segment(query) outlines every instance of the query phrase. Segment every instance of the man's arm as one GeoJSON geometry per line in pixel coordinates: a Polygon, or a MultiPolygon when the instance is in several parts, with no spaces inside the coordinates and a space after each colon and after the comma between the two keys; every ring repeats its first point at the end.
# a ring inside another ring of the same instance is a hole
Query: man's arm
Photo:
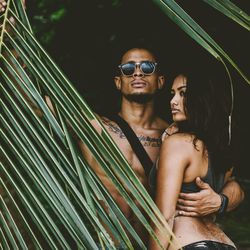
{"type": "Polygon", "coordinates": [[[229,199],[229,201],[228,206],[226,211],[230,211],[236,208],[244,199],[244,192],[241,188],[239,184],[239,183],[234,180],[229,180],[224,187],[222,191],[222,193],[226,195],[229,199]]]}
{"type": "MultiPolygon", "coordinates": [[[[201,191],[196,193],[181,193],[178,200],[177,209],[179,210],[179,214],[187,216],[203,216],[215,213],[220,209],[221,203],[221,199],[220,195],[213,190],[208,184],[204,182],[198,177],[196,179],[196,183],[201,189],[201,191]]],[[[228,201],[228,206],[226,211],[230,211],[234,209],[243,201],[244,197],[244,193],[239,184],[234,180],[229,180],[225,185],[221,193],[225,194],[228,198],[229,202],[228,201]]]]}

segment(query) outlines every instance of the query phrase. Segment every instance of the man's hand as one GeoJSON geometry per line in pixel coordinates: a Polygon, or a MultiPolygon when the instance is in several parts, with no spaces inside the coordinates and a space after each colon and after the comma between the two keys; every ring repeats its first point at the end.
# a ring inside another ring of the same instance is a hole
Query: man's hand
{"type": "MultiPolygon", "coordinates": [[[[7,4],[7,1],[5,0],[0,0],[0,14],[4,12],[6,8],[7,4]]],[[[23,3],[25,7],[25,0],[23,0],[23,3]]]]}
{"type": "Polygon", "coordinates": [[[204,182],[198,177],[196,179],[196,183],[201,190],[199,192],[195,193],[180,193],[179,198],[177,204],[177,210],[179,210],[178,214],[180,215],[197,217],[198,216],[204,216],[217,212],[219,209],[221,204],[221,200],[220,195],[213,191],[213,190],[208,184],[204,182]]]}
{"type": "Polygon", "coordinates": [[[6,0],[0,0],[0,13],[4,12],[7,4],[6,0]]]}

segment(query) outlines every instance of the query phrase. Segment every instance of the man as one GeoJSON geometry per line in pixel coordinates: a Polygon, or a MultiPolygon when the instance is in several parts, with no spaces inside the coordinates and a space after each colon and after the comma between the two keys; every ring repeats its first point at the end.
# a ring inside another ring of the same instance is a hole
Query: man
{"type": "MultiPolygon", "coordinates": [[[[120,74],[114,77],[116,88],[121,92],[121,106],[119,114],[130,126],[133,130],[142,144],[152,161],[155,162],[158,156],[161,143],[161,136],[163,132],[168,126],[167,122],[156,115],[155,108],[155,99],[157,92],[161,90],[165,83],[165,78],[160,73],[157,62],[157,58],[149,50],[142,48],[132,48],[123,55],[120,64],[120,74]],[[143,64],[144,62],[152,63],[152,71],[143,64]]],[[[180,194],[178,209],[180,214],[188,216],[202,216],[217,212],[220,208],[222,202],[221,196],[213,191],[208,184],[202,182],[200,178],[197,178],[197,185],[201,188],[200,192],[192,194],[180,194]]],[[[148,176],[145,173],[145,171],[120,127],[113,121],[105,117],[100,117],[104,125],[112,138],[118,146],[141,181],[147,190],[149,190],[148,176]]],[[[104,174],[93,157],[86,155],[83,143],[81,147],[90,164],[99,176],[118,204],[125,215],[130,221],[142,239],[146,242],[147,235],[144,229],[137,220],[127,203],[123,199],[115,187],[104,174]]],[[[224,187],[223,192],[229,199],[227,210],[231,210],[237,206],[243,199],[244,195],[238,183],[230,179],[224,187]]],[[[97,131],[100,128],[96,127],[97,131]]]]}
{"type": "MultiPolygon", "coordinates": [[[[164,77],[158,73],[157,69],[152,73],[145,75],[141,69],[142,67],[141,62],[146,62],[155,63],[156,59],[152,53],[144,49],[131,49],[122,56],[121,64],[126,67],[125,63],[132,63],[132,68],[134,64],[134,70],[131,71],[131,76],[125,75],[126,71],[121,71],[120,75],[114,78],[117,89],[122,93],[121,108],[119,114],[123,119],[127,121],[138,137],[152,161],[155,162],[159,153],[159,150],[161,142],[161,135],[168,125],[166,121],[155,115],[154,104],[154,98],[156,94],[164,85],[164,77]]],[[[101,118],[105,127],[116,144],[124,155],[147,190],[149,191],[148,180],[143,167],[133,151],[123,132],[116,123],[105,117],[101,118]]],[[[147,238],[147,235],[144,228],[139,223],[136,216],[132,212],[128,204],[123,199],[116,188],[105,175],[105,174],[92,156],[86,153],[85,145],[81,144],[84,155],[86,156],[89,163],[94,169],[120,207],[125,216],[129,219],[133,226],[145,242],[147,238]]],[[[98,126],[96,129],[99,130],[98,126]]]]}

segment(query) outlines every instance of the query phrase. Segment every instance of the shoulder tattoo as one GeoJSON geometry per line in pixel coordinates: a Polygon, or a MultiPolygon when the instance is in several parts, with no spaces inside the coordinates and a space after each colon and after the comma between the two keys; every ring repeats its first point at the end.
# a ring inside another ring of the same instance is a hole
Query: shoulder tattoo
{"type": "MultiPolygon", "coordinates": [[[[160,147],[161,145],[161,138],[155,138],[147,136],[141,135],[137,135],[137,136],[139,140],[145,148],[146,147],[160,147]]],[[[107,119],[102,119],[102,122],[107,126],[109,131],[116,134],[122,139],[126,139],[126,137],[125,135],[119,126],[113,122],[107,119]]]]}
{"type": "Polygon", "coordinates": [[[109,131],[118,135],[119,135],[119,138],[124,139],[126,139],[126,137],[121,129],[113,122],[107,119],[103,118],[102,117],[102,122],[107,126],[109,131]]]}

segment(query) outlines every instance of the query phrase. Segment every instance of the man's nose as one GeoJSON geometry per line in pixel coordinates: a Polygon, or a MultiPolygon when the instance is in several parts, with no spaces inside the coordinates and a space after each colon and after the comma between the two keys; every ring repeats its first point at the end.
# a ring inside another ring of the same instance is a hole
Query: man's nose
{"type": "Polygon", "coordinates": [[[136,65],[135,72],[134,70],[133,76],[136,77],[136,76],[139,77],[137,76],[141,77],[145,75],[144,74],[141,70],[139,65],[136,65]]]}

